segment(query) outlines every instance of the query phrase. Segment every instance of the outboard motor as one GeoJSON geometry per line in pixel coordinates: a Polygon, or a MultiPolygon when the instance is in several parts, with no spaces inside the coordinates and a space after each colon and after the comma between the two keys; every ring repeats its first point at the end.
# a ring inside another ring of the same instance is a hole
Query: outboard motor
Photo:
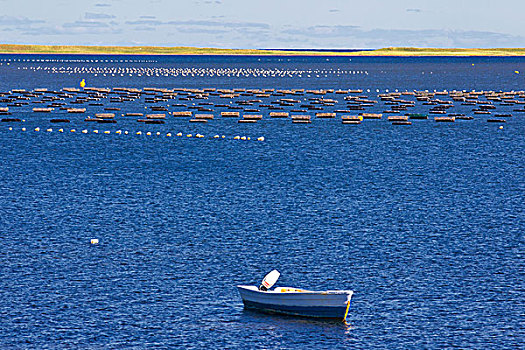
{"type": "Polygon", "coordinates": [[[267,291],[275,284],[278,279],[280,275],[280,274],[277,270],[273,270],[265,276],[259,288],[260,291],[267,291]]]}

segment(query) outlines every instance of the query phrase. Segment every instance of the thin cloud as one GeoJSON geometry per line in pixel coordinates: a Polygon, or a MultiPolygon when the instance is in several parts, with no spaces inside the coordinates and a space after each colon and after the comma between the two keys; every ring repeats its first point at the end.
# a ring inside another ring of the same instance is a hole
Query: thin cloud
{"type": "Polygon", "coordinates": [[[81,35],[90,35],[113,34],[120,34],[122,31],[117,22],[112,21],[108,23],[100,21],[82,21],[78,21],[70,22],[54,26],[46,26],[26,28],[20,33],[24,35],[40,36],[49,35],[58,36],[81,35]]]}
{"type": "Polygon", "coordinates": [[[25,17],[4,16],[0,16],[0,25],[5,26],[24,26],[36,24],[41,24],[46,22],[42,20],[36,20],[25,17]]]}
{"type": "Polygon", "coordinates": [[[157,26],[165,24],[166,23],[158,20],[150,19],[142,19],[140,20],[130,21],[126,21],[125,24],[132,25],[145,26],[143,25],[157,26]]]}
{"type": "Polygon", "coordinates": [[[191,20],[187,21],[170,21],[166,24],[177,25],[204,26],[215,27],[238,28],[253,28],[266,29],[270,29],[270,25],[264,23],[250,22],[223,22],[217,21],[195,20],[191,20]]]}
{"type": "Polygon", "coordinates": [[[98,3],[93,6],[100,7],[111,7],[111,4],[103,3],[98,3]]]}
{"type": "Polygon", "coordinates": [[[449,35],[453,43],[454,47],[487,47],[487,42],[496,43],[493,47],[511,47],[519,45],[522,48],[525,42],[525,38],[520,36],[501,33],[480,31],[451,31],[449,35]]]}
{"type": "Polygon", "coordinates": [[[342,26],[339,25],[335,26],[322,26],[318,25],[305,28],[294,28],[283,30],[283,33],[288,34],[305,36],[312,37],[332,38],[337,37],[346,37],[350,35],[355,35],[356,32],[358,32],[359,28],[358,26],[350,26],[352,25],[342,26]]]}
{"type": "Polygon", "coordinates": [[[214,35],[222,33],[226,33],[230,32],[226,30],[216,29],[197,28],[193,27],[177,27],[176,29],[177,31],[182,33],[197,34],[210,34],[214,35]]]}
{"type": "Polygon", "coordinates": [[[430,47],[463,47],[467,48],[478,47],[486,47],[488,42],[497,43],[495,46],[509,47],[515,46],[517,43],[525,41],[522,37],[500,33],[481,31],[459,31],[437,30],[425,30],[421,31],[413,30],[391,30],[378,29],[359,33],[354,38],[364,40],[369,43],[368,47],[403,46],[430,47]]]}
{"type": "Polygon", "coordinates": [[[116,16],[107,14],[97,13],[86,12],[84,17],[87,19],[97,20],[100,19],[112,19],[116,18],[116,16]]]}
{"type": "Polygon", "coordinates": [[[138,31],[156,31],[156,28],[151,26],[137,26],[133,28],[133,30],[138,31]]]}
{"type": "Polygon", "coordinates": [[[65,28],[105,28],[109,27],[109,24],[105,23],[106,22],[94,21],[77,21],[63,24],[64,29],[65,28]]]}
{"type": "Polygon", "coordinates": [[[525,38],[513,35],[501,33],[482,31],[421,30],[409,30],[383,29],[363,30],[355,26],[313,26],[304,28],[289,28],[281,31],[289,41],[312,40],[316,47],[358,47],[377,48],[395,46],[438,47],[463,47],[467,48],[478,47],[487,47],[487,43],[497,47],[512,47],[523,46],[525,38]]]}
{"type": "Polygon", "coordinates": [[[421,9],[417,8],[410,8],[405,10],[407,11],[405,12],[420,13],[423,11],[421,9]]]}
{"type": "Polygon", "coordinates": [[[204,27],[208,27],[219,28],[217,27],[238,29],[245,28],[256,28],[260,30],[270,30],[270,25],[265,23],[249,22],[227,22],[204,20],[171,21],[166,22],[154,19],[149,19],[143,18],[139,20],[130,21],[126,21],[125,24],[129,25],[142,26],[146,25],[153,26],[181,26],[204,27]]]}

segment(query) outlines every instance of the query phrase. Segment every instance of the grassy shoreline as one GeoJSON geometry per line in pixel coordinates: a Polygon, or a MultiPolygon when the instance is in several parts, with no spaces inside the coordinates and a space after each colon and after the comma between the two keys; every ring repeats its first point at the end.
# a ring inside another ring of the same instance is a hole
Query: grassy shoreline
{"type": "Polygon", "coordinates": [[[525,48],[501,48],[479,49],[428,48],[394,47],[368,51],[346,52],[287,51],[275,50],[239,49],[200,48],[190,47],[170,47],[136,46],[131,47],[119,46],[80,46],[58,45],[22,45],[0,44],[0,54],[78,54],[87,55],[91,54],[96,55],[261,55],[284,56],[408,56],[420,57],[425,56],[515,56],[513,57],[525,56],[525,48]]]}

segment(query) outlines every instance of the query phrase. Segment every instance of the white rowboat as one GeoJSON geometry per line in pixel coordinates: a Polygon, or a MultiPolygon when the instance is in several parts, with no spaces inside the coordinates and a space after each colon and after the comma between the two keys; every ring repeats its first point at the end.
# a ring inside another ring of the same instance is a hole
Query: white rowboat
{"type": "Polygon", "coordinates": [[[270,290],[264,291],[254,286],[238,285],[238,289],[246,309],[250,309],[268,313],[273,313],[308,317],[329,318],[340,318],[345,321],[350,307],[353,291],[345,290],[314,291],[285,287],[281,287],[270,290]]]}

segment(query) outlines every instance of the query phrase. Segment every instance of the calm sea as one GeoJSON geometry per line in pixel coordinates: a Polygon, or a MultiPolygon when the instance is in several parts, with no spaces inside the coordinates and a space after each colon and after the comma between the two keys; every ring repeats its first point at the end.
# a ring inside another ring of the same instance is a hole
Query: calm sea
{"type": "MultiPolygon", "coordinates": [[[[521,349],[525,342],[525,113],[512,112],[524,105],[496,106],[499,113],[511,113],[505,123],[487,123],[487,117],[437,124],[432,118],[414,122],[411,126],[392,126],[387,120],[365,120],[361,125],[341,125],[340,119],[315,120],[309,125],[292,125],[290,119],[268,119],[268,110],[262,108],[263,120],[249,125],[218,116],[206,124],[190,124],[187,119],[168,116],[166,125],[141,125],[135,118],[121,117],[119,112],[145,112],[143,99],[116,105],[105,98],[102,106],[88,106],[88,115],[110,106],[123,106],[118,113],[117,124],[91,125],[79,117],[56,111],[51,117],[67,116],[73,120],[67,126],[48,123],[51,115],[34,113],[31,97],[28,105],[9,108],[20,123],[0,123],[0,348],[521,349]],[[348,320],[350,324],[265,315],[244,310],[235,285],[258,284],[272,268],[281,271],[280,285],[314,289],[351,289],[355,291],[348,320]],[[203,139],[185,137],[186,134],[203,133],[203,139]],[[234,136],[250,136],[250,142],[233,139],[234,136]],[[129,130],[129,135],[115,134],[116,129],[129,130]]],[[[0,55],[0,90],[77,87],[84,78],[88,87],[362,89],[361,95],[379,101],[378,93],[413,90],[525,90],[525,58],[161,57],[161,56],[0,55]]],[[[473,107],[457,103],[448,112],[470,115],[473,107]]],[[[380,113],[389,107],[380,101],[368,111],[380,113]]],[[[411,111],[427,113],[429,107],[418,102],[411,111]]],[[[202,100],[168,102],[196,106],[202,100]]],[[[341,103],[344,95],[327,94],[341,103]]]]}

